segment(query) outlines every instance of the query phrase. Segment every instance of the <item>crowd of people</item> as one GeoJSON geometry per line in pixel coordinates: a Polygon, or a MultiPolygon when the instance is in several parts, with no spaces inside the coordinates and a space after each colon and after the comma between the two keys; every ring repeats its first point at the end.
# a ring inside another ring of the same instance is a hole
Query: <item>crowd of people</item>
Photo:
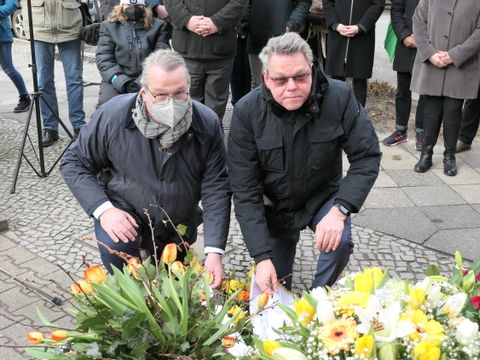
{"type": "MultiPolygon", "coordinates": [[[[66,151],[59,170],[83,209],[93,218],[97,238],[108,247],[99,246],[105,268],[122,267],[123,261],[112,250],[139,257],[141,247],[149,254],[171,242],[187,246],[196,240],[198,224],[204,223],[206,266],[213,275],[213,287],[220,285],[223,274],[221,259],[227,241],[232,193],[236,214],[248,251],[256,263],[258,286],[267,292],[275,291],[281,282],[289,289],[299,232],[307,227],[315,231],[316,248],[320,251],[312,287],[332,285],[344,269],[353,250],[350,214],[359,211],[378,175],[381,156],[379,142],[365,107],[367,100],[367,81],[372,75],[375,44],[375,25],[384,9],[386,0],[213,0],[209,1],[185,0],[101,0],[101,21],[95,59],[102,79],[97,107],[89,122],[84,119],[80,29],[84,26],[78,0],[45,0],[31,5],[38,63],[39,86],[46,100],[41,102],[45,148],[58,140],[57,104],[53,66],[56,46],[65,72],[70,121],[77,139],[66,151]],[[234,109],[226,150],[222,122],[231,88],[234,109]],[[346,153],[351,166],[343,177],[342,152],[346,153]],[[150,221],[156,232],[153,240],[149,234],[150,221]],[[143,209],[150,205],[148,218],[143,209]],[[345,82],[352,78],[352,87],[345,82]]],[[[432,153],[443,121],[445,175],[457,175],[455,152],[469,149],[478,128],[480,75],[480,3],[476,0],[392,0],[391,21],[397,40],[393,69],[398,73],[395,103],[395,131],[381,142],[390,147],[406,141],[413,91],[420,95],[415,118],[415,147],[422,153],[413,171],[426,172],[432,165],[432,153]]],[[[11,35],[4,40],[0,32],[0,64],[17,87],[20,99],[15,111],[27,110],[31,104],[23,83],[11,60],[11,35]]],[[[0,0],[1,32],[9,33],[9,25],[2,25],[14,8],[9,0],[0,0]]]]}

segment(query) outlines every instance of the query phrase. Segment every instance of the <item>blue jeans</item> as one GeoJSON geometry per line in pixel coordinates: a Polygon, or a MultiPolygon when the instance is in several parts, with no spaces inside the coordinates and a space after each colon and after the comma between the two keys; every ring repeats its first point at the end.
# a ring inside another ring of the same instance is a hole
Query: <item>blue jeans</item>
{"type": "MultiPolygon", "coordinates": [[[[325,252],[321,252],[317,261],[317,267],[312,284],[311,288],[322,286],[329,286],[333,285],[348,263],[350,255],[353,253],[353,244],[351,234],[351,218],[347,217],[340,244],[335,251],[325,252]]],[[[284,279],[286,288],[291,290],[292,280],[292,271],[295,258],[296,248],[299,238],[299,231],[276,231],[273,229],[269,229],[270,235],[270,240],[273,245],[272,260],[276,270],[278,279],[284,279]]],[[[309,225],[312,230],[315,231],[316,226],[320,221],[330,210],[333,204],[333,198],[323,205],[316,214],[309,225]]]]}
{"type": "MultiPolygon", "coordinates": [[[[35,50],[38,69],[38,79],[39,89],[43,94],[44,98],[56,114],[58,114],[58,103],[56,94],[54,73],[55,55],[55,46],[58,46],[61,61],[63,65],[66,83],[69,115],[69,119],[74,129],[78,129],[85,125],[85,113],[83,109],[83,66],[81,56],[81,39],[56,44],[43,42],[39,41],[35,41],[35,50]]],[[[58,120],[42,100],[41,103],[41,110],[44,128],[53,131],[58,132],[58,120]]]]}
{"type": "Polygon", "coordinates": [[[28,95],[28,93],[23,79],[19,72],[15,68],[12,61],[12,42],[0,42],[0,66],[5,73],[12,81],[17,89],[20,96],[24,96],[28,95]]]}

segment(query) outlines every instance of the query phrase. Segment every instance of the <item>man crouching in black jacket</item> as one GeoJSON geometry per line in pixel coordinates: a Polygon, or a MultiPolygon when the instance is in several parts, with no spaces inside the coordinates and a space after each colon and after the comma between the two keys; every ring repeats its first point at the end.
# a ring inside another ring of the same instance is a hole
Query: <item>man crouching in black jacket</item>
{"type": "Polygon", "coordinates": [[[270,39],[260,54],[263,68],[263,83],[240,100],[234,110],[228,144],[230,182],[234,196],[235,211],[248,249],[256,264],[256,281],[260,288],[269,293],[276,290],[280,280],[285,280],[286,288],[291,288],[291,275],[300,231],[308,226],[315,232],[316,247],[320,252],[312,288],[333,284],[344,269],[353,250],[350,213],[359,211],[378,175],[381,154],[374,129],[364,109],[356,99],[349,85],[339,81],[328,79],[313,60],[312,52],[307,43],[295,32],[270,39]],[[346,152],[350,165],[346,176],[342,177],[342,150],[346,152]]]}
{"type": "MultiPolygon", "coordinates": [[[[168,50],[158,50],[148,56],[144,62],[141,81],[142,87],[139,93],[120,95],[103,104],[94,114],[91,120],[82,130],[80,137],[69,147],[62,160],[60,170],[67,184],[87,214],[94,218],[97,240],[117,250],[139,258],[140,241],[143,247],[153,247],[148,219],[143,210],[148,209],[154,230],[158,255],[168,242],[180,243],[179,233],[183,235],[183,240],[192,243],[196,240],[197,227],[202,221],[202,212],[197,205],[202,201],[206,260],[206,267],[214,276],[213,287],[221,284],[223,273],[221,255],[225,248],[229,224],[231,197],[226,169],[226,152],[219,120],[216,114],[205,106],[191,99],[189,95],[190,77],[183,58],[178,53],[168,50]]],[[[124,261],[103,247],[99,246],[101,257],[106,268],[110,271],[112,265],[122,269],[124,261]]]]}

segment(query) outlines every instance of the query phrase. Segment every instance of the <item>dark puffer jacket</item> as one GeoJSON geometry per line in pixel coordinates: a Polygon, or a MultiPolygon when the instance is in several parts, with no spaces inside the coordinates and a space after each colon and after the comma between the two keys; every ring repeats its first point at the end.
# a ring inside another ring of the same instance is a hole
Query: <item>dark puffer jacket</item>
{"type": "Polygon", "coordinates": [[[212,110],[197,102],[193,101],[193,119],[192,126],[167,152],[163,152],[157,139],[148,139],[137,128],[132,118],[132,110],[135,105],[136,94],[128,94],[115,97],[105,106],[100,107],[94,114],[90,122],[83,128],[79,139],[70,146],[62,159],[60,170],[65,181],[86,213],[91,216],[98,206],[109,200],[117,207],[126,211],[138,218],[143,227],[148,229],[148,222],[143,209],[148,209],[156,231],[164,228],[165,215],[158,206],[163,207],[175,225],[182,224],[191,229],[196,229],[197,221],[196,213],[199,201],[202,201],[205,238],[205,245],[224,249],[229,226],[231,197],[226,170],[226,152],[221,128],[218,119],[212,110]]]}
{"type": "Polygon", "coordinates": [[[154,19],[151,29],[145,30],[143,23],[136,23],[128,21],[124,22],[111,22],[107,20],[103,21],[100,28],[100,36],[96,51],[96,59],[97,67],[104,81],[109,83],[114,75],[118,76],[113,85],[117,91],[122,92],[122,89],[126,82],[137,79],[141,74],[143,61],[149,54],[158,49],[165,48],[169,48],[168,42],[169,34],[165,21],[154,19]]]}
{"type": "Polygon", "coordinates": [[[270,92],[263,84],[241,99],[235,106],[232,120],[228,147],[230,184],[234,195],[235,212],[251,257],[256,258],[268,254],[272,249],[269,240],[269,229],[284,230],[299,230],[305,228],[322,205],[333,196],[343,203],[348,204],[351,211],[356,212],[361,208],[378,175],[381,156],[377,136],[365,110],[357,102],[350,87],[342,82],[329,79],[317,68],[313,75],[315,79],[309,100],[297,111],[288,111],[275,102],[270,92]],[[350,164],[347,175],[342,179],[342,150],[347,154],[350,164]],[[271,200],[272,206],[264,206],[264,196],[271,200]]]}

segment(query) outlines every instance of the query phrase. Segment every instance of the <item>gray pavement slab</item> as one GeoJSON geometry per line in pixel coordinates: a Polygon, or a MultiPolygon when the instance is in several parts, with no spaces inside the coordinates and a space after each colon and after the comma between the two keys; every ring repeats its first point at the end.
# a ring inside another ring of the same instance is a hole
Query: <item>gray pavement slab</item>
{"type": "Polygon", "coordinates": [[[476,228],[474,229],[465,229],[441,230],[434,234],[425,244],[427,246],[432,249],[446,253],[453,253],[458,250],[466,260],[474,261],[480,258],[480,228],[476,228]]]}
{"type": "MultiPolygon", "coordinates": [[[[407,187],[430,186],[434,186],[443,184],[442,180],[438,177],[434,171],[429,171],[425,173],[417,173],[413,171],[406,171],[403,169],[389,169],[384,172],[400,187],[407,187]]],[[[377,186],[375,183],[375,187],[377,186]]]]}
{"type": "Polygon", "coordinates": [[[454,191],[455,191],[466,201],[471,204],[480,204],[480,184],[473,184],[471,185],[453,185],[451,186],[454,191]]]}
{"type": "Polygon", "coordinates": [[[466,229],[479,227],[480,221],[480,215],[471,205],[449,205],[447,206],[443,206],[421,207],[423,212],[435,225],[439,229],[466,229]]]}
{"type": "Polygon", "coordinates": [[[372,189],[367,199],[364,204],[364,208],[396,208],[413,207],[414,204],[408,197],[401,188],[382,188],[376,187],[372,189]]]}
{"type": "Polygon", "coordinates": [[[440,185],[438,186],[429,186],[407,187],[403,189],[407,196],[414,202],[416,206],[429,206],[450,205],[465,204],[466,202],[461,196],[456,193],[453,189],[446,185],[440,185]]]}

